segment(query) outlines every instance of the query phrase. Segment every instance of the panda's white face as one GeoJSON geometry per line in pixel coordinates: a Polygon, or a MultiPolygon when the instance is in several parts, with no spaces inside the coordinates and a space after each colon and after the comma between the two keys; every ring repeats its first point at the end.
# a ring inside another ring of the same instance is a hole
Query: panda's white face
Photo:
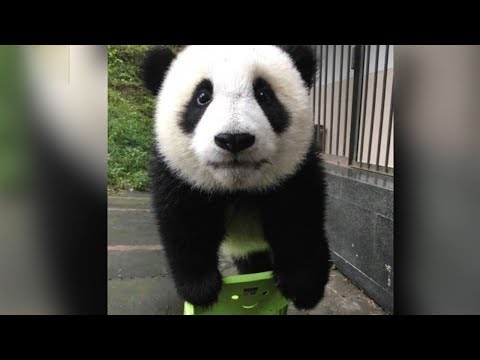
{"type": "Polygon", "coordinates": [[[174,60],[165,78],[157,99],[155,128],[159,150],[172,170],[183,179],[200,189],[207,191],[263,190],[278,184],[286,177],[294,173],[306,155],[313,136],[313,126],[310,116],[308,89],[289,55],[276,46],[234,46],[189,46],[174,60]]]}

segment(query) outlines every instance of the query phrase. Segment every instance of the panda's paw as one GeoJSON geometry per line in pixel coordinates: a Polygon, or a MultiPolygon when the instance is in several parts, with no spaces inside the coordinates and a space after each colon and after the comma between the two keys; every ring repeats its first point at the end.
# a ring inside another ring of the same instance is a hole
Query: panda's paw
{"type": "Polygon", "coordinates": [[[178,293],[186,301],[196,306],[203,306],[207,307],[211,306],[217,302],[219,293],[222,286],[222,275],[217,271],[207,274],[197,279],[185,282],[177,286],[178,293]]]}
{"type": "Polygon", "coordinates": [[[285,273],[277,273],[275,275],[275,282],[280,291],[287,299],[291,300],[297,309],[304,310],[311,309],[318,305],[324,294],[326,282],[323,277],[315,276],[311,276],[311,274],[301,274],[297,273],[293,274],[285,273]]]}

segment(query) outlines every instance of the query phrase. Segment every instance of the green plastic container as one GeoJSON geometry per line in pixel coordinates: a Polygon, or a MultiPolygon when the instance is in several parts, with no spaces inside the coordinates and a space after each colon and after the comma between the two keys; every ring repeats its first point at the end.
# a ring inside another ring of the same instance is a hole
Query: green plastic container
{"type": "Polygon", "coordinates": [[[275,285],[272,271],[259,273],[229,276],[223,279],[224,283],[217,303],[209,308],[195,306],[187,302],[184,305],[184,315],[287,315],[287,311],[289,302],[280,292],[275,285]]]}

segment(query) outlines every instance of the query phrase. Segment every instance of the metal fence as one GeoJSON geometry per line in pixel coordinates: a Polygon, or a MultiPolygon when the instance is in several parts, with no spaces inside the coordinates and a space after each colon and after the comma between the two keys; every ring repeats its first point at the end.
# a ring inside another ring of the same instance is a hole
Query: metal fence
{"type": "Polygon", "coordinates": [[[372,171],[393,175],[393,122],[394,118],[393,105],[393,45],[313,45],[319,60],[319,70],[315,85],[311,92],[313,107],[313,120],[316,126],[318,147],[327,161],[332,161],[372,171]]]}

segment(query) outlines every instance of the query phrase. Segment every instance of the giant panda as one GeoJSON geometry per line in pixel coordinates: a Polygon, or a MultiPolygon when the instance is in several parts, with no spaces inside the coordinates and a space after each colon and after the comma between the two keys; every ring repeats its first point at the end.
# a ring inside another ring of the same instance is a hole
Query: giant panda
{"type": "Polygon", "coordinates": [[[154,47],[145,56],[140,73],[145,85],[156,97],[154,130],[156,139],[151,169],[151,189],[153,193],[153,206],[161,237],[178,294],[193,305],[210,306],[216,302],[222,286],[222,276],[218,269],[219,251],[232,256],[240,273],[250,273],[273,270],[275,282],[284,296],[292,301],[298,309],[309,309],[317,305],[322,298],[329,275],[329,249],[324,227],[326,187],[322,162],[315,150],[309,95],[317,71],[315,54],[309,46],[291,45],[216,45],[208,46],[192,45],[175,54],[167,47],[154,47]]]}

